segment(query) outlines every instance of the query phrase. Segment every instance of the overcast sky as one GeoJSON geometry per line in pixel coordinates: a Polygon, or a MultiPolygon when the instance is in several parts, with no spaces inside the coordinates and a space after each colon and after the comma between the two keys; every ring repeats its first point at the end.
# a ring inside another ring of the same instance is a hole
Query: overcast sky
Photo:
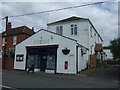
{"type": "MultiPolygon", "coordinates": [[[[116,2],[110,2],[102,4],[89,6],[77,8],[67,10],[57,11],[49,13],[45,13],[33,15],[20,17],[9,18],[9,20],[12,24],[12,28],[17,27],[25,25],[29,27],[30,28],[34,27],[36,32],[42,28],[46,29],[47,28],[46,24],[52,22],[63,19],[67,18],[71,16],[77,16],[85,18],[89,18],[97,30],[100,34],[104,41],[104,45],[108,45],[110,40],[114,40],[113,39],[118,37],[118,3],[116,2]]],[[[0,8],[2,7],[2,17],[9,16],[13,16],[21,14],[31,13],[36,12],[49,10],[53,9],[57,9],[67,7],[80,5],[88,3],[94,3],[92,2],[2,2],[2,6],[0,4],[0,8]]],[[[0,30],[5,30],[5,20],[2,20],[2,27],[0,27],[0,30]]],[[[101,0],[97,0],[99,1],[101,0]]]]}

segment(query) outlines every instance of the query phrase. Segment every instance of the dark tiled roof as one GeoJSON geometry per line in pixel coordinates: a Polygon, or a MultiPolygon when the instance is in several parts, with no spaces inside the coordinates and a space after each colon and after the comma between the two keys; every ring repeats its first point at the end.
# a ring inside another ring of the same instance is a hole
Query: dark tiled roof
{"type": "Polygon", "coordinates": [[[53,24],[61,22],[71,21],[76,20],[82,19],[85,20],[89,20],[86,18],[82,18],[74,16],[61,20],[54,22],[46,24],[48,25],[53,24]]]}
{"type": "MultiPolygon", "coordinates": [[[[22,34],[33,35],[35,32],[31,29],[26,26],[20,26],[22,27],[12,28],[12,29],[7,31],[7,35],[13,35],[22,34]]],[[[3,32],[2,35],[2,36],[6,36],[5,35],[6,32],[3,32]]]]}

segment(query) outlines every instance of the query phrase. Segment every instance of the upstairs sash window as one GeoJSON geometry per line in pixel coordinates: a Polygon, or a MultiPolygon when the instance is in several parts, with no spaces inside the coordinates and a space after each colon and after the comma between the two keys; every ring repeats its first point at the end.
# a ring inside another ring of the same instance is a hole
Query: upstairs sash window
{"type": "Polygon", "coordinates": [[[57,26],[56,31],[57,34],[63,35],[63,26],[57,26]]]}
{"type": "Polygon", "coordinates": [[[16,45],[17,43],[17,37],[15,35],[13,38],[13,45],[16,45]]]}
{"type": "Polygon", "coordinates": [[[77,25],[76,24],[72,24],[71,27],[71,35],[77,35],[77,25]]]}

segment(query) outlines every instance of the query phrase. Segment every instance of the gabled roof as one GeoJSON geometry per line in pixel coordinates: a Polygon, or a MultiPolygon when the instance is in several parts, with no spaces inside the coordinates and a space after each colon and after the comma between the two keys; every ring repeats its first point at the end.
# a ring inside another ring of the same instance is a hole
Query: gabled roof
{"type": "Polygon", "coordinates": [[[89,20],[86,18],[84,18],[73,16],[71,17],[57,21],[50,23],[46,24],[48,25],[55,24],[56,23],[69,21],[80,20],[80,19],[83,20],[89,20]]]}
{"type": "Polygon", "coordinates": [[[69,37],[61,35],[51,31],[43,29],[42,29],[37,32],[41,31],[45,31],[50,33],[55,34],[68,39],[75,41],[76,43],[77,44],[87,49],[88,51],[89,49],[82,45],[76,42],[78,41],[72,38],[69,38],[69,37]]]}
{"type": "MultiPolygon", "coordinates": [[[[31,29],[26,26],[22,26],[14,28],[13,28],[7,31],[7,35],[13,35],[22,34],[33,35],[35,32],[31,29]]],[[[6,31],[2,33],[2,36],[5,36],[6,32],[6,31]]]]}
{"type": "MultiPolygon", "coordinates": [[[[30,38],[37,34],[41,31],[43,31],[57,35],[61,37],[63,37],[67,39],[69,39],[73,41],[77,42],[77,40],[71,38],[61,35],[58,34],[54,32],[49,31],[44,29],[41,29],[39,30],[33,35],[26,39],[22,42],[20,42],[22,43],[29,39],[30,38]]],[[[21,44],[20,43],[18,44],[17,45],[21,44]]]]}
{"type": "Polygon", "coordinates": [[[45,31],[53,34],[58,35],[65,38],[72,40],[76,42],[78,41],[72,38],[70,38],[66,36],[61,35],[51,31],[43,29],[40,30],[37,32],[41,31],[45,31]]]}

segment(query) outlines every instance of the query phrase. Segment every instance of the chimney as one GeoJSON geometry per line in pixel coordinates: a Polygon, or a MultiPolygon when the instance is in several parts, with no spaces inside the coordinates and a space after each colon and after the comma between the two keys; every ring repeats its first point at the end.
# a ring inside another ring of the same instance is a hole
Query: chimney
{"type": "Polygon", "coordinates": [[[34,27],[32,27],[32,31],[34,31],[34,27]]]}
{"type": "Polygon", "coordinates": [[[10,30],[12,27],[11,22],[8,22],[7,25],[7,30],[10,30]]]}

